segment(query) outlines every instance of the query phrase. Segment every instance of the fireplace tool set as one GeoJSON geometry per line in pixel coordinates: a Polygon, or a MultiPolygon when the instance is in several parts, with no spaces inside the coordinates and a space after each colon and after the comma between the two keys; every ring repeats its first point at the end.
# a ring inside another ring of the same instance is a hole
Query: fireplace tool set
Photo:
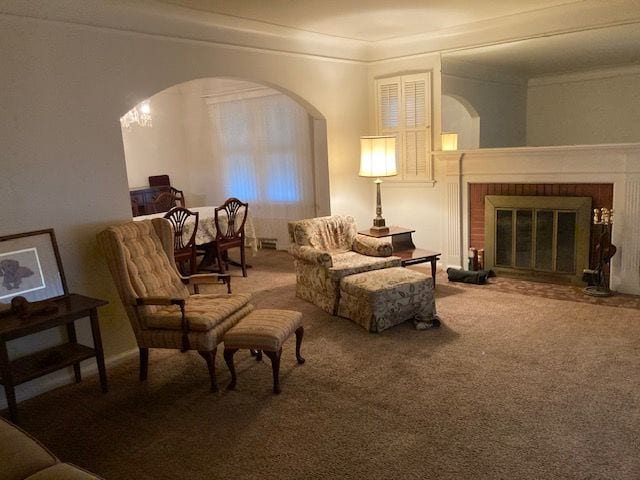
{"type": "Polygon", "coordinates": [[[594,209],[593,224],[596,228],[597,241],[595,245],[595,253],[596,261],[594,269],[585,269],[583,272],[583,281],[587,282],[588,286],[584,288],[584,294],[603,297],[612,295],[607,276],[609,268],[610,259],[614,256],[617,250],[616,246],[611,243],[611,226],[613,223],[613,209],[602,208],[600,209],[594,209]]]}

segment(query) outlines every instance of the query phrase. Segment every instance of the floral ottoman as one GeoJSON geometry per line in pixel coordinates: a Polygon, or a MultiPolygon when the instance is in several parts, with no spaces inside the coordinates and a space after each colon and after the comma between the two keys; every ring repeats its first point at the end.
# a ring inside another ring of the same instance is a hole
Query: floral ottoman
{"type": "Polygon", "coordinates": [[[438,327],[440,323],[436,315],[435,302],[432,278],[416,271],[401,267],[393,267],[350,275],[343,278],[340,283],[340,298],[338,310],[338,315],[352,320],[370,332],[379,332],[413,318],[416,328],[421,329],[431,326],[438,327]]]}

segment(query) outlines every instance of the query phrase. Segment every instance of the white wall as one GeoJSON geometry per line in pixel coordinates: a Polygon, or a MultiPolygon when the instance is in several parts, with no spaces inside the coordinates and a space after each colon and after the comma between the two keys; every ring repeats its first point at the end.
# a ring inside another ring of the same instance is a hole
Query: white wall
{"type": "Polygon", "coordinates": [[[481,120],[477,113],[470,104],[463,99],[447,95],[442,95],[442,131],[456,133],[457,135],[457,149],[462,150],[479,148],[480,144],[480,124],[481,120]]]}
{"type": "MultiPolygon", "coordinates": [[[[280,86],[326,118],[332,212],[351,213],[369,197],[370,186],[358,178],[359,137],[367,132],[368,119],[367,68],[365,64],[221,45],[34,19],[2,14],[0,18],[0,41],[2,72],[0,79],[0,135],[2,175],[0,201],[5,207],[0,225],[0,236],[50,227],[56,230],[69,285],[72,291],[106,299],[111,303],[99,311],[107,357],[113,359],[136,348],[133,336],[94,236],[106,226],[131,220],[127,176],[119,118],[138,102],[173,85],[197,78],[227,76],[280,86]]],[[[46,387],[46,382],[69,382],[71,377],[64,373],[19,386],[18,397],[24,398],[46,387]]],[[[55,331],[28,339],[13,349],[38,349],[47,341],[56,340],[59,333],[55,331]]],[[[80,341],[91,342],[87,322],[83,322],[79,331],[80,341]]],[[[367,205],[361,212],[372,214],[367,205]]]]}
{"type": "Polygon", "coordinates": [[[597,144],[640,142],[640,66],[605,70],[585,73],[533,79],[529,81],[527,108],[527,144],[531,146],[597,144]]]}
{"type": "Polygon", "coordinates": [[[148,177],[152,175],[169,174],[173,186],[180,188],[187,185],[188,175],[188,162],[186,129],[184,123],[175,120],[185,118],[184,103],[182,96],[179,92],[169,90],[153,96],[149,101],[152,118],[152,127],[143,127],[134,122],[127,128],[122,128],[123,144],[126,161],[129,188],[148,186],[148,177]]]}
{"type": "Polygon", "coordinates": [[[442,75],[442,94],[463,98],[474,107],[480,118],[480,148],[507,147],[526,146],[526,125],[527,87],[524,81],[510,74],[479,65],[449,60],[443,64],[442,75]]]}

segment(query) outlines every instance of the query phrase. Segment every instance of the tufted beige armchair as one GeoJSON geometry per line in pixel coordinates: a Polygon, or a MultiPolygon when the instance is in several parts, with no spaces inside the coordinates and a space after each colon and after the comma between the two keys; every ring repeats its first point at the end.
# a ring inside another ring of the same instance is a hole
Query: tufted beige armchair
{"type": "Polygon", "coordinates": [[[401,266],[401,259],[392,255],[392,245],[389,239],[380,239],[358,234],[354,217],[335,215],[289,222],[288,227],[291,244],[288,250],[294,259],[296,275],[296,295],[316,305],[331,314],[336,315],[339,302],[341,277],[367,271],[401,266]]]}
{"type": "Polygon", "coordinates": [[[224,333],[252,311],[254,307],[250,302],[250,294],[230,294],[229,275],[210,274],[181,277],[176,268],[173,256],[174,233],[167,219],[159,218],[151,220],[135,221],[108,228],[98,234],[98,241],[104,251],[110,271],[133,329],[140,352],[140,381],[147,379],[149,348],[179,349],[183,351],[196,350],[206,361],[209,371],[212,391],[217,391],[215,372],[215,358],[217,346],[222,340],[224,333]],[[201,283],[219,283],[222,278],[227,285],[227,293],[215,294],[198,294],[197,285],[201,283]],[[191,294],[185,283],[193,283],[195,294],[191,294]]]}

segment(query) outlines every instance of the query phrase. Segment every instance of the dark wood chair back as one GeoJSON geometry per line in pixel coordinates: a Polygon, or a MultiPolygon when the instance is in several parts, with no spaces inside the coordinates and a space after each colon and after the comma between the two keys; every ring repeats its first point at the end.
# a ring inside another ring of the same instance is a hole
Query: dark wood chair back
{"type": "Polygon", "coordinates": [[[172,192],[168,191],[163,191],[156,196],[153,201],[153,206],[155,213],[167,212],[174,207],[176,207],[176,197],[172,192]]]}
{"type": "Polygon", "coordinates": [[[170,187],[169,191],[174,197],[174,206],[180,206],[185,208],[187,207],[183,191],[177,189],[173,187],[170,187]]]}
{"type": "Polygon", "coordinates": [[[191,275],[195,274],[197,270],[196,263],[196,235],[198,226],[199,216],[199,212],[193,212],[183,207],[173,207],[164,216],[172,225],[174,233],[174,256],[176,264],[183,275],[191,275]],[[185,232],[191,228],[191,219],[193,219],[193,228],[190,235],[185,238],[185,232]],[[186,262],[190,263],[188,272],[184,268],[186,262]],[[189,229],[185,226],[189,223],[189,229]]]}
{"type": "Polygon", "coordinates": [[[244,237],[245,235],[244,228],[248,213],[248,203],[245,203],[236,198],[229,198],[220,207],[216,207],[214,211],[214,219],[216,230],[216,235],[215,246],[217,253],[219,267],[221,272],[226,271],[229,263],[227,251],[232,248],[240,248],[241,264],[243,274],[246,278],[246,270],[244,237]],[[226,223],[221,220],[221,216],[226,216],[226,223]]]}
{"type": "Polygon", "coordinates": [[[150,188],[151,187],[166,186],[170,186],[170,180],[169,175],[163,174],[165,175],[161,175],[149,176],[148,178],[150,188]]]}

